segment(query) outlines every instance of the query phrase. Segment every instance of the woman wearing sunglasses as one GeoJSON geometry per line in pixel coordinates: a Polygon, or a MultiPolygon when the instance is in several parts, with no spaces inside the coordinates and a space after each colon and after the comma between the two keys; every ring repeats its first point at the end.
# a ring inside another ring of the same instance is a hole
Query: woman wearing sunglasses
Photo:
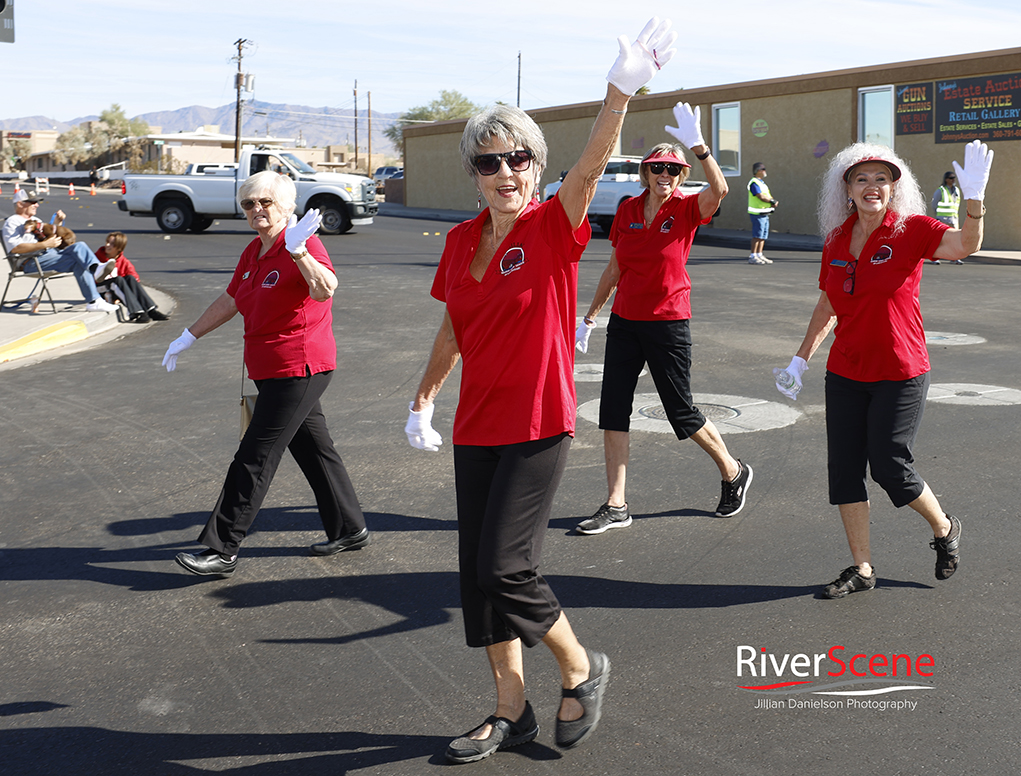
{"type": "Polygon", "coordinates": [[[647,363],[670,423],[679,440],[691,438],[714,460],[722,477],[722,495],[715,514],[723,518],[738,514],[744,505],[753,470],[731,456],[715,425],[694,406],[690,388],[691,340],[689,324],[691,282],[685,267],[697,227],[710,221],[728,191],[726,181],[701,134],[700,109],[679,102],[673,110],[678,127],[666,126],[666,131],[688,147],[700,162],[709,185],[696,196],[682,194],[681,185],[689,176],[691,167],[680,146],[667,143],[656,145],[644,158],[638,175],[645,192],[620,204],[609,236],[613,249],[586,316],[576,330],[576,347],[585,353],[597,314],[616,291],[607,330],[598,426],[604,430],[604,450],[608,487],[607,501],[590,517],[578,524],[577,531],[588,536],[632,524],[625,488],[629,453],[629,429],[634,395],[641,372],[647,363]]]}
{"type": "Polygon", "coordinates": [[[877,579],[871,556],[869,536],[870,509],[866,481],[866,466],[896,507],[909,506],[926,520],[935,535],[929,546],[936,551],[935,579],[947,580],[958,567],[962,521],[945,513],[932,490],[913,467],[913,445],[918,431],[930,380],[930,366],[918,299],[924,259],[964,259],[982,245],[985,190],[994,153],[977,140],[965,146],[964,167],[953,162],[968,208],[962,229],[954,229],[927,216],[924,197],[909,167],[889,148],[860,142],[837,153],[825,174],[819,209],[821,231],[825,238],[819,281],[821,292],[802,345],[786,370],[776,370],[778,390],[796,400],[808,361],[835,325],[835,336],[826,365],[825,392],[830,503],[838,507],[854,563],[823,589],[822,598],[842,598],[855,591],[875,589],[877,579]]]}
{"type": "Polygon", "coordinates": [[[239,546],[255,519],[285,450],[289,450],[312,488],[328,541],[311,546],[312,555],[329,555],[366,546],[371,540],[351,482],[330,436],[320,402],[336,366],[336,346],[332,328],[332,298],[338,282],[325,247],[315,234],[322,219],[318,210],[309,210],[299,222],[294,215],[296,189],[290,178],[266,170],[248,178],[238,189],[238,201],[257,237],[244,250],[228,287],[190,327],[170,345],[163,362],[169,372],[175,369],[178,356],[203,336],[241,313],[244,321],[244,361],[259,393],[252,419],[229,468],[219,498],[198,541],[209,549],[197,554],[179,553],[175,560],[191,574],[225,576],[235,571],[239,546]]]}
{"type": "Polygon", "coordinates": [[[610,83],[586,147],[555,197],[541,204],[535,199],[548,151],[539,126],[521,109],[497,105],[468,120],[460,145],[463,166],[487,206],[485,213],[450,230],[431,292],[447,308],[405,430],[412,446],[435,451],[442,440],[431,424],[435,396],[459,359],[463,359],[460,394],[453,430],[461,598],[467,645],[485,648],[496,685],[495,713],[448,746],[445,756],[454,763],[472,762],[536,737],[539,725],[525,694],[522,647],[545,643],[559,663],[562,695],[556,719],[556,743],[566,749],[580,744],[595,730],[611,665],[605,655],[583,647],[538,567],[553,498],[565,466],[576,415],[572,344],[577,297],[577,263],[592,233],[586,216],[597,182],[616,143],[630,98],[674,53],[670,23],[652,19],[632,46],[621,36],[619,57],[607,77],[610,83]]]}

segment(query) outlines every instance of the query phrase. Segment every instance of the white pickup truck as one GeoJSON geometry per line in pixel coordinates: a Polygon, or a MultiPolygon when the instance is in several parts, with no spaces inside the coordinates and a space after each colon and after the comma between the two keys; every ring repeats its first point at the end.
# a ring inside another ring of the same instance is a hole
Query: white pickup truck
{"type": "MultiPolygon", "coordinates": [[[[624,200],[640,195],[643,190],[638,174],[642,158],[635,156],[611,156],[597,186],[596,191],[588,212],[589,220],[601,228],[604,233],[609,234],[617,209],[624,200]]],[[[683,185],[683,194],[696,194],[707,184],[703,181],[694,181],[689,179],[683,185]]],[[[559,190],[563,177],[563,173],[561,179],[547,185],[544,190],[544,201],[550,198],[559,190]]]]}
{"type": "Polygon", "coordinates": [[[282,149],[259,149],[244,147],[237,168],[205,171],[201,174],[171,175],[129,174],[125,176],[125,194],[117,207],[133,216],[155,216],[160,229],[167,233],[199,232],[208,228],[215,219],[240,219],[245,217],[236,200],[237,189],[248,176],[269,169],[287,175],[294,181],[297,191],[296,214],[300,217],[309,209],[318,208],[324,217],[320,232],[326,234],[342,234],[357,226],[370,225],[378,211],[375,181],[365,176],[316,171],[296,156],[282,149]]]}

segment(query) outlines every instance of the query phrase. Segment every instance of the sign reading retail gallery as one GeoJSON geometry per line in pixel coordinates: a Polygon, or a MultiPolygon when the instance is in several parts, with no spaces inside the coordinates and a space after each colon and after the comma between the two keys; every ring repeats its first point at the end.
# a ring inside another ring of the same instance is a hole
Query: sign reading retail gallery
{"type": "Polygon", "coordinates": [[[904,85],[897,85],[896,92],[895,112],[896,118],[896,135],[931,134],[933,130],[933,82],[904,85]]]}
{"type": "Polygon", "coordinates": [[[977,139],[985,142],[1001,140],[1021,140],[1021,73],[1015,73],[935,82],[935,143],[963,143],[977,139]]]}

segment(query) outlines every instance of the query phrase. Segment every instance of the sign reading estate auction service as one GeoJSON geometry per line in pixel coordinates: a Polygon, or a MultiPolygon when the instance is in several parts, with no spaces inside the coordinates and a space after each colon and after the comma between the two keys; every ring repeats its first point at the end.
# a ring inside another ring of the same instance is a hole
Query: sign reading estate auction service
{"type": "Polygon", "coordinates": [[[935,82],[935,118],[936,124],[935,143],[950,143],[969,142],[975,139],[983,141],[1012,140],[1021,139],[1021,73],[1015,73],[974,78],[939,81],[935,82]]]}
{"type": "Polygon", "coordinates": [[[896,93],[895,112],[896,118],[896,135],[929,134],[933,132],[933,82],[896,86],[896,93]]]}

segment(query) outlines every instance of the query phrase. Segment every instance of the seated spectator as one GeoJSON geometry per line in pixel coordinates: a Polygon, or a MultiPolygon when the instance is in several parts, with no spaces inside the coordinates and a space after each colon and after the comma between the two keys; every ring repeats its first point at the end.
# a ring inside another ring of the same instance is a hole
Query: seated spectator
{"type": "Polygon", "coordinates": [[[126,246],[127,238],[124,233],[116,231],[108,234],[105,245],[96,251],[96,258],[103,264],[109,261],[114,261],[116,265],[114,270],[107,279],[104,285],[109,287],[112,294],[124,304],[131,322],[144,323],[170,320],[168,316],[157,309],[157,305],[149,296],[143,287],[139,276],[133,264],[124,255],[123,251],[126,246]]]}
{"type": "MultiPolygon", "coordinates": [[[[87,311],[116,312],[116,306],[102,299],[97,289],[97,280],[102,281],[114,270],[117,262],[111,261],[101,265],[86,244],[77,242],[58,250],[62,238],[55,235],[43,241],[39,241],[31,228],[25,228],[32,221],[38,221],[36,214],[41,199],[33,198],[23,189],[14,195],[15,214],[5,220],[2,230],[3,243],[9,255],[17,259],[15,269],[23,269],[26,260],[35,255],[43,271],[73,272],[85,301],[87,311]]],[[[66,216],[58,209],[54,220],[56,226],[61,226],[66,216]]]]}

